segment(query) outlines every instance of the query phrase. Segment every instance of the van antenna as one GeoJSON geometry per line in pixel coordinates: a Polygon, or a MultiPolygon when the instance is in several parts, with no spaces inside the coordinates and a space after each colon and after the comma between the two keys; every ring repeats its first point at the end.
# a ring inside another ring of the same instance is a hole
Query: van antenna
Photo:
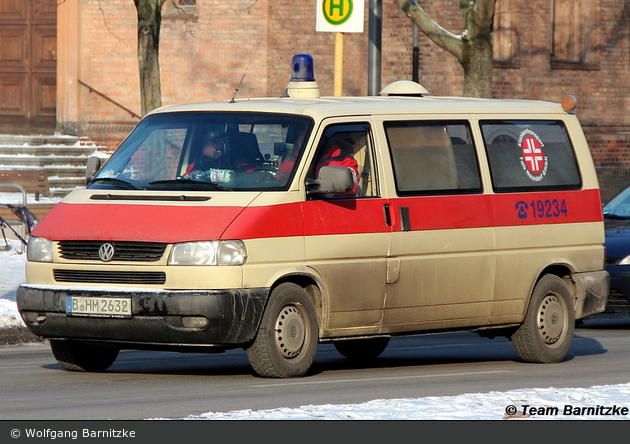
{"type": "Polygon", "coordinates": [[[246,74],[252,61],[254,58],[262,41],[262,39],[260,39],[256,48],[253,55],[252,56],[249,61],[245,71],[243,74],[241,79],[238,85],[235,89],[235,91],[230,101],[230,103],[235,103],[235,97],[239,89],[242,85],[246,74]]]}

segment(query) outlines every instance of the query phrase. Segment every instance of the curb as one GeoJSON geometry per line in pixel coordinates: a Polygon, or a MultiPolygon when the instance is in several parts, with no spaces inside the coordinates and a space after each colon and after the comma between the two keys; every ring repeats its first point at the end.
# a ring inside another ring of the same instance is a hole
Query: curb
{"type": "Polygon", "coordinates": [[[0,347],[30,343],[47,343],[46,339],[36,335],[31,332],[25,327],[10,327],[8,328],[0,328],[0,347]]]}

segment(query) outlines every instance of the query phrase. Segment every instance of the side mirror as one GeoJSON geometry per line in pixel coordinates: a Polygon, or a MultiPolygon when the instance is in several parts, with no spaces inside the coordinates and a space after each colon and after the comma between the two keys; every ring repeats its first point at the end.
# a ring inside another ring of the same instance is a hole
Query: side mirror
{"type": "Polygon", "coordinates": [[[307,194],[312,195],[350,192],[353,188],[353,180],[351,171],[348,167],[330,166],[324,166],[320,170],[318,179],[307,182],[307,194]]]}
{"type": "Polygon", "coordinates": [[[101,165],[101,158],[94,156],[88,158],[87,163],[85,179],[86,186],[91,182],[100,169],[101,165]]]}

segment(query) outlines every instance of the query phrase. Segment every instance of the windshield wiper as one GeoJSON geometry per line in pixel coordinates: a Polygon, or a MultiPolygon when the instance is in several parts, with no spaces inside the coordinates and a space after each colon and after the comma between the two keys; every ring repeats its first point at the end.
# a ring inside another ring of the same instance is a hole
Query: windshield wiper
{"type": "Polygon", "coordinates": [[[150,182],[149,185],[178,185],[182,184],[199,185],[213,189],[220,190],[229,190],[231,189],[215,184],[215,183],[197,180],[180,177],[182,178],[167,180],[161,180],[150,182]]]}
{"type": "Polygon", "coordinates": [[[107,177],[104,177],[100,178],[94,178],[90,184],[92,184],[96,182],[103,182],[110,183],[124,189],[135,189],[137,190],[142,188],[137,187],[134,185],[126,181],[120,179],[107,177]]]}

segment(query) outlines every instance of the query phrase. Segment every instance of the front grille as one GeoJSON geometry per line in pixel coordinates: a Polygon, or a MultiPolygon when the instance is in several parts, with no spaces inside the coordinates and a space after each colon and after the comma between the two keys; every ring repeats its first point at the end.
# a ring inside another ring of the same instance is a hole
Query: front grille
{"type": "Polygon", "coordinates": [[[124,242],[114,241],[110,242],[100,241],[59,241],[59,253],[62,258],[70,260],[95,260],[100,261],[99,253],[99,249],[103,244],[108,243],[114,247],[114,257],[110,260],[117,261],[131,261],[154,262],[161,259],[168,244],[161,243],[141,242],[124,242]]]}
{"type": "Polygon", "coordinates": [[[54,272],[55,281],[60,282],[89,283],[118,284],[148,284],[157,285],[164,284],[166,280],[166,274],[163,272],[145,272],[123,271],[96,271],[74,270],[61,270],[55,269],[54,272]]]}
{"type": "Polygon", "coordinates": [[[621,291],[615,288],[610,288],[608,295],[608,302],[615,302],[628,303],[628,302],[621,291]]]}

